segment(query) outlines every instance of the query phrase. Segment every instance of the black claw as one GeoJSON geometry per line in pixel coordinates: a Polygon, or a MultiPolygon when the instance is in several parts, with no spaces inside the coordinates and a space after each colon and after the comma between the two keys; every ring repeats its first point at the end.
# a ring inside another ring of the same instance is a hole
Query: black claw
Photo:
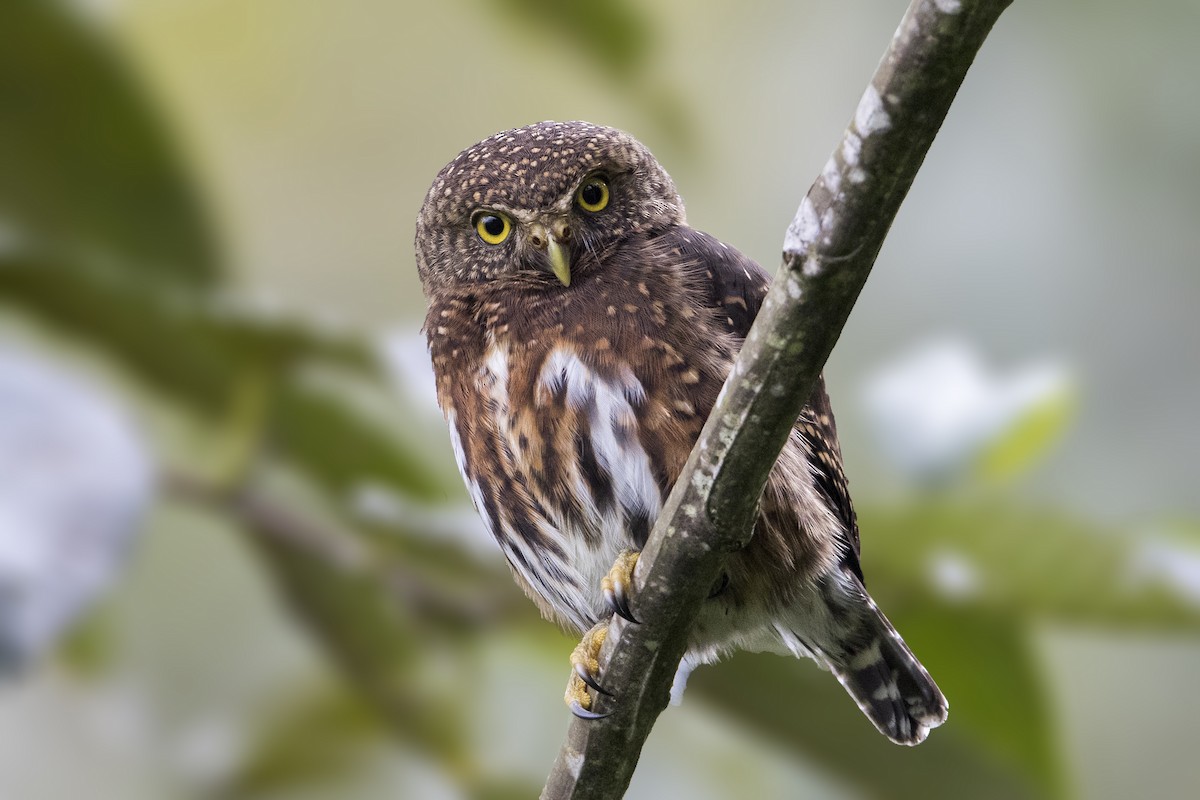
{"type": "Polygon", "coordinates": [[[612,612],[634,624],[640,624],[639,620],[634,617],[630,609],[627,597],[622,584],[616,583],[613,589],[606,589],[604,593],[606,600],[612,612]]]}
{"type": "Polygon", "coordinates": [[[581,719],[590,720],[601,719],[610,716],[612,712],[598,713],[583,708],[578,701],[572,701],[570,705],[570,710],[572,714],[581,719]]]}
{"type": "Polygon", "coordinates": [[[574,672],[585,684],[600,694],[612,697],[612,693],[603,688],[596,679],[586,668],[581,662],[574,665],[574,672]]]}

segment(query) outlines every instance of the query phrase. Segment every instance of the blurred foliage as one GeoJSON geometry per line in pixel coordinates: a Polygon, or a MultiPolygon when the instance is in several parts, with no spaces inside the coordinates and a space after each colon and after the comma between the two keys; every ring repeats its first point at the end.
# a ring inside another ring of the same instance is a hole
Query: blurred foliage
{"type": "Polygon", "coordinates": [[[1048,396],[1029,410],[1011,426],[1010,431],[978,456],[976,468],[986,478],[992,480],[1003,480],[1023,475],[1061,439],[1077,409],[1077,399],[1071,390],[1065,389],[1048,396]]]}
{"type": "MultiPolygon", "coordinates": [[[[497,793],[497,786],[508,786],[503,776],[490,775],[479,766],[480,760],[466,746],[464,717],[478,700],[471,692],[469,658],[464,658],[465,643],[503,615],[508,606],[494,596],[498,575],[463,586],[451,586],[430,576],[420,563],[398,562],[312,505],[297,512],[295,493],[288,508],[270,498],[270,489],[250,487],[233,502],[232,511],[250,531],[294,611],[317,636],[387,728],[443,768],[471,798],[531,797],[538,788],[522,784],[497,793]]],[[[304,771],[316,767],[303,751],[318,746],[316,735],[297,732],[291,724],[267,741],[258,761],[241,780],[252,784],[305,777],[304,771]],[[295,776],[286,767],[294,764],[302,774],[295,776]]],[[[302,709],[305,714],[328,715],[353,738],[362,739],[366,722],[355,706],[319,697],[302,709]]],[[[352,762],[349,750],[334,751],[322,769],[335,770],[352,762]]],[[[321,737],[342,734],[323,728],[321,737]]],[[[478,568],[464,571],[480,576],[478,568]]]]}
{"type": "Polygon", "coordinates": [[[429,752],[458,761],[454,704],[429,693],[409,678],[420,666],[423,625],[418,606],[401,604],[389,589],[385,568],[350,535],[336,533],[330,526],[316,527],[307,519],[268,505],[250,493],[237,503],[244,519],[254,533],[293,608],[322,638],[344,670],[397,731],[429,752]]]}
{"type": "Polygon", "coordinates": [[[66,261],[0,255],[0,297],[80,337],[125,365],[139,378],[174,401],[215,420],[228,419],[238,434],[270,439],[317,479],[337,490],[374,477],[397,487],[403,494],[429,500],[443,496],[442,485],[430,473],[419,454],[407,450],[387,432],[359,419],[337,398],[300,380],[299,366],[316,362],[336,364],[378,378],[371,350],[359,341],[313,329],[296,320],[267,318],[230,306],[225,295],[191,294],[179,286],[162,286],[96,266],[65,266],[66,261]],[[249,385],[266,394],[271,418],[247,433],[238,417],[249,385]]]}
{"type": "Polygon", "coordinates": [[[539,46],[553,46],[572,57],[577,54],[591,64],[598,73],[612,79],[685,155],[693,145],[694,130],[689,123],[689,115],[678,99],[679,93],[660,83],[647,79],[657,40],[650,17],[644,7],[626,0],[598,3],[587,0],[488,0],[484,4],[494,16],[539,46]]]}
{"type": "MultiPolygon", "coordinates": [[[[956,719],[939,730],[917,749],[900,749],[883,739],[855,706],[830,687],[832,677],[810,664],[771,655],[742,653],[716,668],[698,671],[689,682],[689,695],[697,695],[783,748],[800,752],[869,798],[979,798],[983,800],[1012,800],[1050,796],[1046,787],[1019,769],[1007,768],[995,753],[957,725],[963,699],[951,693],[954,688],[943,683],[956,719]]],[[[927,648],[915,647],[923,660],[927,660],[927,648]]]]}
{"type": "Polygon", "coordinates": [[[361,765],[364,750],[377,741],[383,729],[378,716],[359,698],[335,686],[321,686],[306,691],[292,698],[286,709],[266,724],[253,751],[240,768],[214,795],[214,800],[248,800],[275,795],[288,789],[336,780],[340,774],[361,765]]]}
{"type": "Polygon", "coordinates": [[[624,80],[629,80],[640,73],[650,54],[654,41],[644,9],[628,0],[614,0],[604,3],[597,3],[586,0],[498,0],[489,4],[494,11],[546,36],[568,42],[602,69],[624,80]]]}
{"type": "MultiPolygon", "coordinates": [[[[912,603],[957,607],[1029,622],[1052,620],[1077,625],[1146,630],[1195,631],[1200,624],[1200,611],[1191,597],[1137,573],[1134,566],[1146,541],[1141,537],[1124,535],[1053,512],[1023,509],[987,500],[973,504],[930,502],[884,510],[865,509],[858,514],[863,528],[871,531],[871,548],[863,553],[864,568],[872,580],[872,590],[887,608],[912,603]]],[[[1192,535],[1190,545],[1200,547],[1200,538],[1192,535]]]]}
{"type": "Polygon", "coordinates": [[[303,358],[321,358],[369,371],[374,363],[369,350],[357,341],[313,330],[310,326],[295,320],[273,319],[249,308],[238,308],[226,295],[194,292],[157,274],[149,278],[122,271],[122,266],[71,262],[64,255],[53,258],[20,252],[1,257],[0,290],[6,298],[109,351],[155,388],[195,410],[216,414],[225,409],[246,371],[259,370],[279,374],[303,358]]]}
{"type": "MultiPolygon", "coordinates": [[[[0,308],[36,318],[117,363],[166,405],[202,421],[236,455],[213,476],[188,463],[167,464],[189,498],[236,523],[254,543],[289,606],[342,671],[357,696],[320,686],[263,726],[245,761],[215,795],[230,800],[265,796],[353,769],[384,730],[426,754],[471,798],[531,797],[536,791],[526,777],[487,770],[468,744],[469,713],[482,699],[470,687],[471,641],[486,632],[504,635],[531,618],[498,565],[482,567],[456,544],[419,529],[417,517],[387,527],[362,521],[350,509],[355,491],[369,484],[419,505],[462,491],[354,399],[354,386],[382,388],[371,348],[361,335],[257,310],[220,283],[219,250],[183,165],[152,105],[108,43],[52,2],[7,0],[0,9],[0,222],[13,228],[22,248],[0,252],[0,308]],[[262,479],[276,469],[297,477],[302,490],[280,493],[262,479]],[[334,381],[312,381],[313,369],[339,370],[334,381]]],[[[695,676],[693,692],[787,751],[799,752],[868,797],[1047,798],[1067,791],[1052,713],[1029,637],[1044,619],[1097,627],[1196,631],[1200,619],[1195,603],[1164,584],[1131,576],[1140,542],[1049,510],[1017,509],[982,492],[966,501],[931,495],[901,507],[860,509],[860,521],[871,537],[863,562],[873,591],[952,699],[952,721],[915,752],[895,748],[876,733],[825,674],[782,658],[744,654],[695,676]]],[[[619,80],[629,81],[647,60],[653,38],[636,4],[505,0],[492,7],[575,46],[619,80]]],[[[1074,410],[1068,397],[1023,420],[981,460],[981,476],[1010,476],[1028,472],[1058,436],[1074,410]]],[[[104,626],[86,627],[71,647],[83,663],[102,663],[104,626]]],[[[550,625],[539,627],[551,653],[563,643],[550,625]]]]}
{"type": "Polygon", "coordinates": [[[219,274],[218,249],[198,194],[165,123],[118,52],[54,0],[6,0],[0,6],[0,228],[15,227],[20,236],[74,252],[94,252],[117,261],[137,274],[163,273],[192,284],[211,283],[219,274]]]}

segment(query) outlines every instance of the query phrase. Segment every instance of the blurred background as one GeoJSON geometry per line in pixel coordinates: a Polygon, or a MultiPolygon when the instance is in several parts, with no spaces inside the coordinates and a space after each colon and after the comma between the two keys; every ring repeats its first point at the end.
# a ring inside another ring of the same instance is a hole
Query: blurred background
{"type": "MultiPolygon", "coordinates": [[[[773,0],[735,4],[450,0],[444,3],[272,0],[6,0],[0,7],[0,797],[240,800],[319,798],[515,798],[536,796],[569,722],[560,698],[573,641],[542,620],[514,586],[467,503],[435,403],[419,329],[424,306],[412,256],[413,220],[434,173],[460,150],[495,131],[544,119],[585,119],[633,131],[673,173],[693,223],[775,269],[785,226],[843,130],[906,5],[902,0],[773,0]]],[[[1200,793],[1195,675],[1200,674],[1200,500],[1198,480],[1200,132],[1200,6],[1189,0],[1091,2],[1015,3],[985,45],[899,217],[826,372],[862,526],[867,583],[952,701],[950,722],[914,751],[884,742],[829,676],[808,663],[745,654],[695,674],[683,707],[668,709],[653,733],[628,797],[1031,798],[1191,797],[1200,793]]]]}

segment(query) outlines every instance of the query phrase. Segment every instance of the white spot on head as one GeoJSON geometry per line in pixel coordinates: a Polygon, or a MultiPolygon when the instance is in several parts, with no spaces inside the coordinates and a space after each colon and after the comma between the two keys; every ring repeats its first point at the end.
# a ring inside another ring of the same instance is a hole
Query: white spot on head
{"type": "Polygon", "coordinates": [[[856,166],[850,170],[848,177],[851,183],[856,184],[861,184],[867,179],[867,173],[860,167],[856,166]]]}
{"type": "Polygon", "coordinates": [[[855,117],[855,125],[858,131],[864,138],[878,132],[886,130],[891,126],[890,116],[884,108],[882,100],[877,89],[872,85],[868,85],[856,110],[855,117]]]}
{"type": "Polygon", "coordinates": [[[960,0],[934,0],[934,4],[937,8],[940,11],[947,14],[958,14],[961,10],[961,4],[960,0]]]}

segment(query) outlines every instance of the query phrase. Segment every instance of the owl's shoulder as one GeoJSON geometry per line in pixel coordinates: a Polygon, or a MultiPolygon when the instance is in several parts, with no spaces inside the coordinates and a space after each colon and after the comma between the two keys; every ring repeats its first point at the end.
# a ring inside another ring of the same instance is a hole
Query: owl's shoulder
{"type": "Polygon", "coordinates": [[[720,326],[740,338],[745,338],[771,283],[770,275],[755,261],[732,246],[709,234],[683,225],[675,226],[645,242],[646,263],[670,266],[668,273],[676,295],[701,308],[716,311],[720,326]]]}

